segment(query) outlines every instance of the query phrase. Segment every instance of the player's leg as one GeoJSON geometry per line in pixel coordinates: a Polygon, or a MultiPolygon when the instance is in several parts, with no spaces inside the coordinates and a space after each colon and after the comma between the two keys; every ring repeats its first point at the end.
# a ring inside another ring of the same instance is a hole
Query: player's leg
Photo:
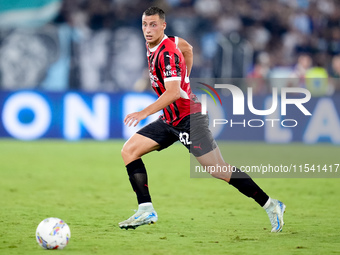
{"type": "Polygon", "coordinates": [[[285,210],[285,205],[281,202],[275,199],[270,198],[253,180],[249,175],[243,172],[237,168],[225,163],[220,151],[217,146],[215,149],[199,157],[196,157],[199,163],[207,169],[209,169],[208,166],[221,166],[221,168],[213,168],[216,169],[223,169],[228,171],[216,171],[209,173],[215,177],[227,181],[228,183],[236,188],[243,194],[254,199],[259,205],[265,209],[269,217],[272,227],[272,232],[277,232],[281,231],[284,223],[283,220],[283,214],[285,210]]]}
{"type": "Polygon", "coordinates": [[[243,194],[254,199],[259,205],[263,207],[269,199],[269,196],[253,181],[249,175],[230,165],[225,162],[222,156],[218,146],[216,148],[209,152],[201,156],[196,157],[199,163],[207,169],[209,169],[209,166],[215,166],[214,172],[210,172],[211,175],[217,178],[227,181],[228,183],[236,188],[243,194]]]}
{"type": "MultiPolygon", "coordinates": [[[[209,172],[213,177],[229,182],[232,172],[232,166],[225,162],[221,153],[218,146],[216,144],[216,148],[213,149],[213,146],[210,151],[205,154],[201,156],[197,156],[196,158],[200,164],[204,167],[208,167],[206,169],[210,170],[209,166],[219,166],[224,167],[223,171],[218,171],[217,172],[215,167],[214,169],[215,171],[211,171],[209,172]]],[[[200,146],[204,146],[206,145],[202,145],[200,146]]]]}
{"type": "Polygon", "coordinates": [[[224,180],[239,190],[243,194],[254,199],[257,203],[265,209],[270,219],[272,226],[272,232],[278,232],[282,230],[283,222],[283,214],[285,210],[285,205],[281,202],[277,200],[269,198],[269,197],[252,179],[248,174],[243,172],[237,168],[230,165],[225,162],[217,144],[213,138],[211,132],[208,127],[208,118],[205,116],[199,115],[196,117],[191,118],[192,122],[190,135],[192,143],[191,151],[201,165],[207,169],[212,166],[215,171],[210,171],[210,174],[214,177],[224,180]]]}
{"type": "Polygon", "coordinates": [[[131,185],[136,194],[138,202],[138,209],[136,213],[126,220],[119,223],[119,226],[126,229],[133,228],[133,229],[141,225],[153,223],[157,221],[157,214],[154,209],[152,204],[148,186],[147,174],[145,166],[141,158],[144,155],[159,148],[159,144],[153,140],[149,138],[142,135],[136,133],[125,143],[122,149],[121,154],[126,167],[131,185]]]}
{"type": "Polygon", "coordinates": [[[153,140],[140,134],[136,133],[125,143],[121,151],[121,154],[126,167],[131,185],[137,196],[138,204],[144,203],[151,202],[151,198],[149,193],[146,169],[141,157],[146,154],[152,151],[159,149],[160,145],[153,140]]]}
{"type": "Polygon", "coordinates": [[[140,158],[144,155],[155,150],[159,149],[160,145],[158,143],[151,139],[142,135],[136,133],[126,141],[122,148],[121,153],[125,165],[127,165],[132,162],[140,158]]]}
{"type": "Polygon", "coordinates": [[[157,214],[153,207],[149,191],[147,173],[145,166],[141,158],[144,155],[155,150],[160,150],[167,147],[176,141],[176,137],[168,134],[165,124],[162,121],[158,120],[151,123],[140,130],[129,139],[124,145],[121,152],[129,177],[130,182],[133,189],[136,193],[138,202],[138,209],[136,213],[125,221],[119,223],[119,226],[126,229],[131,228],[135,228],[141,225],[155,223],[158,219],[157,214]]]}

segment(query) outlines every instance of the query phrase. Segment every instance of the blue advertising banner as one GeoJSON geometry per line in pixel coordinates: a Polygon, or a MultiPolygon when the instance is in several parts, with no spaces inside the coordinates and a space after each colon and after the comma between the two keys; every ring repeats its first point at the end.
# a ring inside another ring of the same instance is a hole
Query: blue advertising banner
{"type": "MultiPolygon", "coordinates": [[[[129,113],[143,109],[158,98],[152,93],[81,93],[77,92],[53,93],[26,90],[28,91],[0,92],[0,137],[10,137],[23,140],[31,140],[45,138],[54,138],[70,140],[88,139],[103,140],[119,138],[127,139],[140,128],[158,117],[161,113],[149,117],[136,127],[125,127],[123,121],[124,117],[129,113]]],[[[291,104],[284,105],[278,100],[277,109],[267,116],[256,115],[248,107],[244,107],[244,115],[233,115],[233,99],[226,97],[222,97],[221,104],[216,104],[208,99],[207,109],[210,117],[210,125],[215,137],[220,140],[263,141],[271,143],[280,143],[299,142],[308,143],[329,142],[335,144],[340,144],[340,96],[312,98],[302,106],[312,115],[306,115],[297,105],[291,104]],[[283,110],[287,111],[285,115],[281,114],[283,110]]],[[[252,100],[253,108],[258,110],[270,109],[273,103],[272,96],[254,96],[252,100]]],[[[202,94],[198,94],[198,98],[202,99],[202,94]]]]}
{"type": "Polygon", "coordinates": [[[0,110],[1,116],[0,133],[0,137],[11,137],[24,140],[30,140],[44,138],[58,138],[70,140],[77,140],[86,138],[100,140],[104,140],[114,138],[128,138],[137,130],[142,126],[154,120],[157,116],[150,117],[143,121],[136,127],[128,128],[123,125],[123,118],[127,113],[140,110],[156,100],[156,96],[147,93],[139,94],[132,93],[124,94],[92,93],[78,93],[74,92],[60,93],[49,93],[33,91],[21,91],[17,92],[0,92],[0,110]]]}

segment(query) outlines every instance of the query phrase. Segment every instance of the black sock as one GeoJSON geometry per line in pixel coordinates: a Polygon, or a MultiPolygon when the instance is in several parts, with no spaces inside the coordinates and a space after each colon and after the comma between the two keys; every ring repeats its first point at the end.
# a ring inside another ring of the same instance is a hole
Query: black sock
{"type": "Polygon", "coordinates": [[[229,183],[231,185],[238,189],[241,193],[245,195],[254,199],[259,205],[263,207],[270,197],[253,181],[249,175],[236,168],[236,171],[232,173],[229,183]]]}
{"type": "Polygon", "coordinates": [[[148,186],[147,173],[143,162],[142,159],[137,159],[126,166],[129,177],[130,182],[133,189],[136,192],[138,203],[139,204],[147,202],[151,202],[151,198],[149,192],[148,186]]]}

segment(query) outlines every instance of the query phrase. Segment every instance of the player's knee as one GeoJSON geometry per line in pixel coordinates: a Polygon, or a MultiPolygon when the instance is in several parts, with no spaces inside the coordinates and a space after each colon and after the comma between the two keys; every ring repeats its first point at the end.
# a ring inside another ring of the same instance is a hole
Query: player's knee
{"type": "Polygon", "coordinates": [[[136,153],[137,155],[136,149],[135,147],[127,143],[125,143],[121,151],[121,154],[124,161],[128,161],[132,158],[137,157],[136,153]]]}
{"type": "Polygon", "coordinates": [[[121,150],[121,155],[123,159],[126,157],[126,151],[124,150],[124,146],[121,150]]]}
{"type": "Polygon", "coordinates": [[[122,149],[121,150],[121,155],[124,160],[129,156],[127,155],[130,155],[129,149],[124,145],[122,149]]]}

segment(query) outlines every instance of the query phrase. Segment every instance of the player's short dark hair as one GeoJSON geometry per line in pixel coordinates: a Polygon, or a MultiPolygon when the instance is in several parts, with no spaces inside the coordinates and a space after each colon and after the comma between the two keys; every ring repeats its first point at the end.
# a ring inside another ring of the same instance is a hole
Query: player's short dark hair
{"type": "Polygon", "coordinates": [[[151,6],[153,7],[150,7],[146,10],[144,11],[143,15],[148,16],[159,15],[160,19],[165,20],[165,12],[160,8],[155,6],[151,6]]]}

